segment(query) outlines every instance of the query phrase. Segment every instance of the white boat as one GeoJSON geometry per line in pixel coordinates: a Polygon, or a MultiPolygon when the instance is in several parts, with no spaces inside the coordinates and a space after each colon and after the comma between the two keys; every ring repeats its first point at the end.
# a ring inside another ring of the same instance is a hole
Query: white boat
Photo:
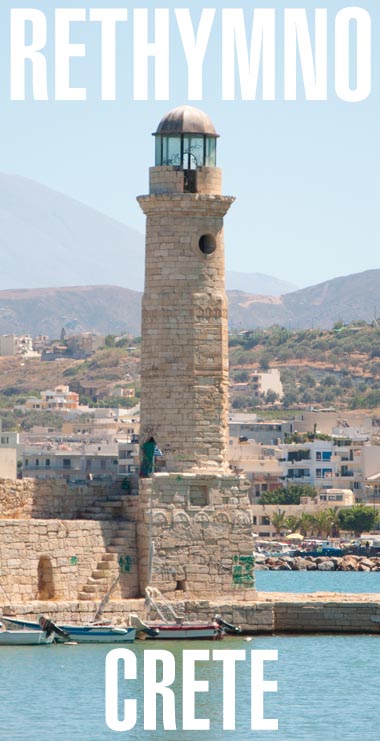
{"type": "Polygon", "coordinates": [[[39,629],[35,630],[22,629],[16,630],[10,630],[3,628],[0,623],[0,646],[21,646],[44,645],[51,645],[54,641],[55,637],[53,633],[47,636],[46,632],[39,629]]]}
{"type": "Polygon", "coordinates": [[[40,630],[41,625],[49,631],[52,631],[57,642],[72,641],[79,643],[128,643],[134,642],[137,630],[133,627],[118,627],[108,624],[97,624],[71,625],[73,624],[56,625],[51,620],[41,617],[38,623],[30,622],[19,619],[8,617],[3,615],[3,622],[12,630],[22,627],[27,629],[40,630]]]}
{"type": "Polygon", "coordinates": [[[130,614],[129,619],[130,625],[137,629],[137,638],[170,639],[174,640],[183,639],[204,639],[219,640],[223,638],[226,633],[233,634],[241,633],[240,629],[224,621],[220,615],[216,615],[211,621],[190,621],[177,614],[172,605],[163,596],[157,588],[148,586],[145,590],[147,603],[158,615],[159,619],[143,621],[137,614],[130,614]]]}
{"type": "Polygon", "coordinates": [[[216,621],[204,622],[186,621],[177,617],[171,621],[162,620],[145,622],[140,619],[137,615],[131,614],[130,619],[131,623],[137,632],[137,637],[143,639],[147,638],[170,639],[210,639],[215,640],[223,637],[223,631],[220,626],[216,621]]]}

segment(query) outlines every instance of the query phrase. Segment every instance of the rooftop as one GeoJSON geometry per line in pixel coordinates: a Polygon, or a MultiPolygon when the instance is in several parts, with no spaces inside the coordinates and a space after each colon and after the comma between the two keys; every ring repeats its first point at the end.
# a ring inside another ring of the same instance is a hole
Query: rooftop
{"type": "Polygon", "coordinates": [[[194,134],[207,135],[217,137],[218,135],[212,122],[208,115],[201,110],[195,107],[184,105],[171,110],[162,118],[157,128],[156,135],[169,135],[194,134]]]}

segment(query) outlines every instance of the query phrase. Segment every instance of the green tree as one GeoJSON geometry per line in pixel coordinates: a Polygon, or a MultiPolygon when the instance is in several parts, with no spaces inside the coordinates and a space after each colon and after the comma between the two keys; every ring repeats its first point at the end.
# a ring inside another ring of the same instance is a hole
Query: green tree
{"type": "Polygon", "coordinates": [[[317,492],[315,488],[309,485],[294,484],[287,487],[280,487],[270,492],[264,492],[261,496],[259,504],[300,504],[300,497],[315,497],[317,492]]]}
{"type": "Polygon", "coordinates": [[[295,515],[290,515],[286,518],[285,522],[285,526],[287,531],[291,531],[291,533],[296,532],[299,520],[299,518],[295,515]]]}
{"type": "Polygon", "coordinates": [[[286,516],[285,511],[281,511],[279,508],[278,512],[273,513],[271,517],[271,522],[277,534],[278,534],[287,529],[286,524],[286,516]]]}
{"type": "Polygon", "coordinates": [[[311,514],[304,512],[300,515],[297,524],[297,531],[301,533],[303,536],[307,536],[311,532],[313,524],[313,518],[311,514]]]}
{"type": "Polygon", "coordinates": [[[333,525],[333,520],[330,509],[323,509],[312,515],[311,523],[313,532],[320,537],[328,536],[332,533],[333,525]]]}
{"type": "Polygon", "coordinates": [[[339,520],[342,529],[353,532],[358,536],[363,532],[372,530],[378,522],[378,516],[375,510],[368,506],[362,504],[358,504],[349,508],[341,510],[339,513],[339,520]]]}

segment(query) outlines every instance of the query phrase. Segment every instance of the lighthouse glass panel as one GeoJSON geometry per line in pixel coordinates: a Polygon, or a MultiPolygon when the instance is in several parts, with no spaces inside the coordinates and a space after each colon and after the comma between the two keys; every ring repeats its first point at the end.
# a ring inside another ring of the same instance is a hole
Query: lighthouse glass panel
{"type": "Polygon", "coordinates": [[[162,165],[177,166],[181,166],[181,138],[177,136],[178,137],[163,137],[162,146],[163,144],[162,159],[162,165]]]}
{"type": "Polygon", "coordinates": [[[204,164],[204,136],[194,137],[184,136],[183,153],[183,169],[195,169],[204,164]]]}
{"type": "Polygon", "coordinates": [[[205,161],[205,166],[212,167],[216,167],[216,139],[213,137],[206,137],[206,145],[205,150],[206,148],[205,161]]]}

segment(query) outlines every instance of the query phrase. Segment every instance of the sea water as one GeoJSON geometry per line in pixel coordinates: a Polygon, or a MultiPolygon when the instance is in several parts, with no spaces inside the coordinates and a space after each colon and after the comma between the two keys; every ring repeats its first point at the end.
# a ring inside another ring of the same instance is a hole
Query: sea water
{"type": "Polygon", "coordinates": [[[177,667],[177,731],[164,731],[159,723],[156,731],[144,731],[142,718],[143,698],[141,674],[135,683],[120,682],[121,700],[128,695],[137,698],[139,705],[138,724],[132,731],[119,733],[108,729],[105,722],[105,656],[112,646],[92,645],[0,648],[0,737],[2,741],[109,741],[114,740],[151,741],[220,741],[224,739],[268,741],[379,741],[380,655],[380,636],[284,636],[258,637],[249,642],[240,637],[227,639],[217,643],[198,641],[185,642],[145,641],[128,646],[137,654],[138,666],[142,666],[143,652],[159,648],[170,651],[175,655],[177,667]],[[264,712],[265,718],[278,718],[278,731],[250,731],[250,681],[249,662],[242,662],[236,673],[236,731],[222,731],[222,661],[199,662],[195,678],[209,681],[209,694],[198,693],[196,703],[196,718],[210,718],[210,731],[181,731],[181,665],[183,649],[216,648],[227,651],[232,648],[246,650],[269,649],[278,651],[278,662],[268,662],[265,668],[265,679],[278,681],[278,692],[265,695],[264,712]]]}
{"type": "Polygon", "coordinates": [[[256,585],[257,591],[274,592],[308,593],[325,591],[343,593],[380,593],[380,572],[343,572],[333,571],[329,572],[315,571],[255,571],[256,585]]]}
{"type": "MultiPolygon", "coordinates": [[[[120,718],[123,712],[123,700],[128,697],[138,700],[138,722],[132,731],[119,733],[108,729],[105,720],[105,659],[112,645],[66,645],[31,647],[0,647],[0,741],[159,741],[256,741],[362,741],[378,741],[380,737],[380,635],[307,635],[291,636],[254,637],[248,641],[243,637],[229,637],[220,642],[204,641],[138,641],[127,646],[137,655],[138,679],[126,682],[120,672],[119,691],[120,718]],[[245,651],[247,660],[236,664],[236,731],[224,731],[222,722],[223,706],[222,661],[198,662],[195,679],[209,681],[209,692],[196,694],[196,718],[210,718],[210,731],[182,731],[182,650],[207,649],[211,651],[216,648],[224,650],[239,649],[245,651]],[[143,663],[144,651],[162,649],[173,653],[176,660],[176,703],[177,731],[162,730],[162,707],[157,699],[157,731],[143,731],[143,663]],[[250,655],[251,650],[278,650],[278,661],[266,662],[264,679],[278,681],[278,692],[265,695],[264,718],[278,718],[278,731],[250,731],[251,698],[250,655]]],[[[380,592],[380,574],[335,572],[257,572],[258,590],[300,592],[329,591],[358,593],[363,592],[380,592]]]]}

